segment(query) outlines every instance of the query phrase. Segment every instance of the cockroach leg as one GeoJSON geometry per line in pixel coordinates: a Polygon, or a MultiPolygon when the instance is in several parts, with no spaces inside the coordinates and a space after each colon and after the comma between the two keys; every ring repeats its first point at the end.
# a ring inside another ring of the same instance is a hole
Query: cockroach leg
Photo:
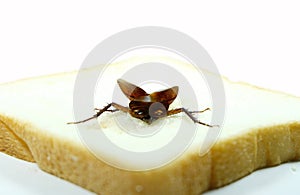
{"type": "Polygon", "coordinates": [[[182,112],[182,108],[178,108],[176,109],[168,110],[167,112],[167,116],[169,116],[177,114],[181,112],[182,112]]]}
{"type": "Polygon", "coordinates": [[[129,112],[129,108],[123,106],[113,102],[109,104],[108,105],[101,109],[96,108],[94,109],[99,111],[94,115],[91,117],[84,120],[79,121],[75,122],[69,122],[66,124],[77,124],[85,122],[98,117],[103,113],[107,111],[110,112],[120,111],[118,110],[125,112],[129,112]],[[117,109],[108,109],[112,106],[116,108],[117,109]]]}
{"type": "Polygon", "coordinates": [[[110,109],[106,111],[113,112],[120,111],[117,109],[110,109]]]}
{"type": "Polygon", "coordinates": [[[169,110],[167,114],[168,116],[180,113],[180,112],[184,112],[194,123],[196,123],[206,126],[210,127],[214,127],[216,125],[211,125],[204,123],[199,120],[196,119],[192,114],[196,112],[203,112],[207,110],[208,110],[210,109],[206,109],[201,111],[193,111],[191,112],[184,108],[176,108],[178,109],[169,110]]]}
{"type": "Polygon", "coordinates": [[[206,108],[206,109],[199,111],[190,111],[188,112],[192,114],[197,113],[202,113],[206,111],[210,110],[210,108],[206,108]]]}
{"type": "Polygon", "coordinates": [[[130,109],[127,107],[125,107],[119,104],[113,102],[110,104],[118,110],[121,111],[128,113],[130,112],[130,109]]]}
{"type": "MultiPolygon", "coordinates": [[[[117,109],[109,109],[105,111],[109,112],[115,112],[120,110],[117,109]]],[[[94,108],[94,110],[98,110],[98,111],[102,109],[96,108],[94,108]]]]}

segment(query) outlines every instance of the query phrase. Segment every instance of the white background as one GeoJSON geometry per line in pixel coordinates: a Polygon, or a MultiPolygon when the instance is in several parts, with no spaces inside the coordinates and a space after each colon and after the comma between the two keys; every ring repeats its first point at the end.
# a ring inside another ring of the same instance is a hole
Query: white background
{"type": "MultiPolygon", "coordinates": [[[[173,1],[138,1],[129,0],[104,2],[96,1],[53,1],[45,3],[41,1],[0,1],[0,82],[7,82],[22,78],[78,69],[86,56],[96,45],[109,36],[125,29],[142,26],[153,25],[173,28],[189,35],[198,41],[209,53],[217,65],[221,73],[234,80],[241,80],[265,87],[283,91],[300,96],[299,78],[298,67],[300,63],[300,2],[291,0],[273,1],[254,0],[250,1],[187,1],[180,3],[173,1]]],[[[285,187],[300,192],[300,187],[292,184],[299,183],[300,179],[299,173],[290,170],[300,169],[300,165],[296,163],[274,168],[256,175],[258,181],[264,182],[265,178],[272,180],[272,175],[279,173],[288,176],[283,180],[290,186],[274,184],[268,187],[259,184],[258,188],[267,193],[282,192],[285,187]],[[271,175],[266,177],[265,172],[271,175]]],[[[19,172],[11,172],[7,169],[4,173],[0,171],[0,193],[7,192],[21,194],[22,188],[26,188],[29,194],[39,194],[34,189],[34,184],[24,186],[19,184],[23,180],[19,180],[4,183],[9,172],[11,178],[17,178],[19,172]]],[[[1,154],[0,162],[9,166],[13,160],[1,154]]],[[[224,193],[234,189],[232,185],[218,191],[224,193]]],[[[249,184],[249,192],[254,192],[254,186],[249,184]]],[[[53,185],[52,192],[62,192],[53,185]]],[[[56,178],[52,177],[50,181],[57,182],[56,178]]],[[[32,166],[24,162],[24,167],[32,166]]],[[[25,176],[31,172],[24,172],[25,176]]],[[[242,187],[247,189],[247,184],[242,187]]],[[[0,167],[5,170],[8,167],[0,167]]],[[[71,185],[70,188],[77,188],[71,185]]]]}

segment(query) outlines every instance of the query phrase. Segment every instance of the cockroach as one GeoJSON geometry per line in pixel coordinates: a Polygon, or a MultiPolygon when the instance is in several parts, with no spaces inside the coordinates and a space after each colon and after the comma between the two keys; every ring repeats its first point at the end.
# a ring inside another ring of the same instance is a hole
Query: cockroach
{"type": "Polygon", "coordinates": [[[125,107],[121,105],[114,102],[110,103],[101,109],[95,108],[97,110],[96,114],[89,118],[79,121],[66,123],[69,124],[74,124],[83,123],[92,119],[99,117],[102,113],[107,112],[111,112],[122,111],[128,113],[133,117],[141,120],[149,124],[158,119],[168,116],[174,115],[183,112],[195,123],[210,127],[214,126],[202,122],[194,117],[192,114],[201,113],[211,109],[209,108],[199,111],[188,111],[185,107],[169,110],[169,105],[176,99],[179,89],[177,85],[171,88],[149,94],[139,87],[122,79],[118,79],[117,82],[121,90],[130,101],[129,107],[125,107]],[[114,107],[116,109],[110,109],[110,107],[114,107]]]}

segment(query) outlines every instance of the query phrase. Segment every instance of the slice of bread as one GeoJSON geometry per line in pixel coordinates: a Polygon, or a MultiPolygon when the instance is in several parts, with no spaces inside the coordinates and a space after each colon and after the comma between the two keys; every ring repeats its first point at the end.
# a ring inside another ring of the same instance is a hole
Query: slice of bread
{"type": "MultiPolygon", "coordinates": [[[[231,82],[227,79],[223,79],[226,95],[226,112],[224,125],[220,124],[222,129],[217,142],[205,155],[199,155],[198,145],[205,134],[215,129],[198,125],[196,130],[201,133],[195,137],[194,142],[182,155],[166,165],[147,171],[134,171],[119,169],[100,160],[88,149],[80,137],[76,125],[66,125],[67,122],[74,121],[73,114],[73,88],[77,72],[74,72],[29,79],[0,85],[0,151],[25,160],[37,163],[41,169],[52,174],[70,181],[98,194],[196,194],[228,184],[258,169],[300,159],[300,98],[278,92],[270,91],[245,84],[231,82]]],[[[126,133],[120,133],[117,126],[113,124],[112,116],[118,113],[108,113],[99,117],[98,122],[109,135],[116,136],[117,142],[126,138],[126,133]]],[[[188,123],[193,122],[185,116],[179,117],[174,116],[162,119],[168,121],[168,130],[172,131],[171,127],[179,120],[188,123]]],[[[118,114],[127,120],[132,120],[142,128],[144,124],[124,113],[118,114]]],[[[96,119],[89,122],[81,124],[81,128],[90,131],[96,119]]],[[[203,113],[199,117],[209,124],[209,114],[203,113]]],[[[94,69],[85,71],[86,79],[94,69]]],[[[107,83],[108,87],[114,87],[116,83],[107,83]]],[[[98,107],[105,106],[106,102],[100,102],[98,107]]],[[[153,147],[160,143],[152,143],[153,147]]],[[[147,146],[133,146],[131,147],[147,147],[147,146]]],[[[119,157],[119,162],[124,157],[119,157]]]]}

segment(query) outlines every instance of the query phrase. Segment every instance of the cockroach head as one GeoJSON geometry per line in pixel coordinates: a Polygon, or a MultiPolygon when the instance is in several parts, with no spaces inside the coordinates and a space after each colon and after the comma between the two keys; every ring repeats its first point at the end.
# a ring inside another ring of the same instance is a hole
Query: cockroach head
{"type": "Polygon", "coordinates": [[[159,102],[153,102],[148,106],[142,107],[138,107],[132,110],[130,114],[135,118],[139,119],[147,123],[148,124],[150,124],[156,120],[164,117],[167,115],[167,110],[163,104],[159,102]]]}

